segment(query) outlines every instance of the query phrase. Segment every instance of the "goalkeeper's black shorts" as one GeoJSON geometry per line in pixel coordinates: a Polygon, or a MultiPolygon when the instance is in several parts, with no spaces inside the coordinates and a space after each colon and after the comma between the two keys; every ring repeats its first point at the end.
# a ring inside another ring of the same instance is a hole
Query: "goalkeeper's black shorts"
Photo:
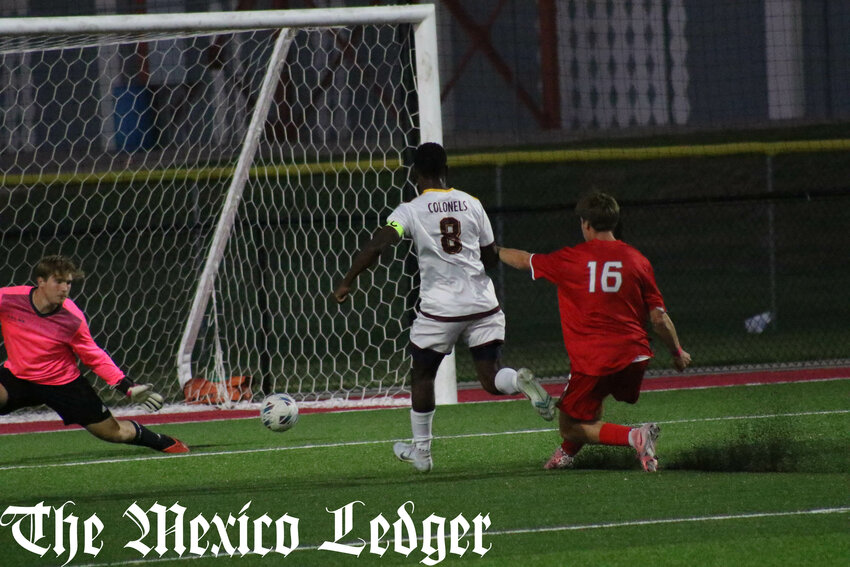
{"type": "Polygon", "coordinates": [[[80,376],[69,383],[61,385],[44,385],[17,378],[4,365],[0,370],[0,383],[7,390],[8,400],[4,407],[0,408],[0,414],[7,414],[21,408],[45,405],[54,410],[62,419],[65,425],[76,424],[83,426],[100,422],[109,417],[111,413],[106,407],[95,390],[84,377],[80,376]]]}

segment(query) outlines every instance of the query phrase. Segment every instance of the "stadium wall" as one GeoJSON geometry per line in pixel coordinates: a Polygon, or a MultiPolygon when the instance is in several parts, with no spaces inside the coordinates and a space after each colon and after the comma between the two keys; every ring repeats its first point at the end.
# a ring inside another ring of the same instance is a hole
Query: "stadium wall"
{"type": "MultiPolygon", "coordinates": [[[[594,187],[614,192],[626,205],[626,237],[655,262],[658,280],[697,366],[718,367],[781,364],[830,364],[846,358],[848,308],[840,295],[850,278],[841,250],[850,249],[845,228],[850,221],[847,150],[827,143],[845,138],[850,111],[850,4],[839,0],[790,0],[609,2],[444,0],[438,6],[445,141],[453,156],[452,183],[482,197],[505,244],[542,251],[578,242],[570,210],[580,193],[594,187]],[[768,64],[776,50],[793,53],[797,73],[786,84],[803,90],[787,91],[788,106],[783,108],[783,91],[773,90],[768,64]],[[776,142],[823,141],[822,149],[737,151],[717,156],[711,148],[729,143],[776,142]],[[787,28],[766,20],[767,7],[800,9],[787,28]],[[548,5],[556,15],[555,36],[542,37],[540,7],[548,5]],[[556,83],[558,118],[554,123],[543,91],[556,83]],[[586,159],[581,151],[598,148],[620,151],[620,155],[586,159]],[[557,58],[556,77],[543,75],[545,52],[557,58]],[[773,313],[762,328],[747,325],[747,321],[764,313],[773,313]],[[507,161],[505,151],[530,150],[525,160],[507,161]],[[639,158],[636,149],[661,147],[654,156],[639,158]],[[476,161],[466,155],[478,151],[490,157],[476,161]],[[577,152],[552,157],[551,150],[577,152]]],[[[57,220],[56,227],[25,233],[11,222],[4,223],[4,238],[23,239],[28,252],[41,238],[74,238],[84,256],[120,264],[123,250],[103,250],[103,235],[117,231],[177,243],[172,261],[188,266],[183,280],[168,283],[177,289],[191,289],[199,261],[198,242],[207,235],[225,184],[221,176],[193,171],[161,185],[162,190],[200,194],[203,200],[153,217],[124,218],[108,214],[124,210],[150,189],[120,178],[91,184],[66,175],[61,164],[82,164],[81,170],[98,171],[99,160],[111,161],[114,155],[80,155],[99,132],[74,119],[105,93],[61,90],[61,83],[51,98],[35,99],[32,111],[45,117],[44,125],[23,138],[5,123],[0,126],[0,162],[7,182],[28,192],[3,193],[5,217],[49,220],[52,211],[36,203],[49,189],[26,182],[31,171],[52,173],[73,191],[69,213],[83,201],[98,212],[84,223],[85,233],[69,232],[70,217],[57,220]],[[51,141],[50,156],[27,152],[27,146],[51,141]]],[[[554,292],[535,285],[520,274],[501,271],[495,276],[509,316],[508,361],[554,376],[569,371],[554,313],[554,292]]],[[[372,2],[94,1],[22,0],[0,6],[2,17],[147,12],[163,13],[187,10],[365,5],[372,2]]],[[[176,316],[188,298],[176,292],[165,305],[154,289],[141,296],[142,310],[161,314],[162,330],[137,341],[170,359],[181,323],[176,316]]],[[[154,96],[151,103],[160,122],[157,146],[129,153],[127,161],[144,161],[145,151],[166,153],[185,136],[185,122],[204,116],[168,112],[179,100],[154,96]]],[[[90,316],[133,330],[133,315],[123,312],[121,298],[103,299],[95,279],[76,291],[90,316]]],[[[110,349],[117,359],[142,373],[151,353],[110,349]]],[[[227,163],[239,148],[235,144],[198,157],[199,163],[227,163]]],[[[152,253],[135,262],[136,274],[163,260],[152,253]]],[[[0,105],[5,116],[15,115],[15,98],[3,95],[0,105]]],[[[389,211],[379,211],[362,219],[366,233],[389,211]]],[[[285,217],[265,228],[270,234],[301,219],[285,217]]],[[[195,80],[193,61],[181,60],[187,80],[195,80]]],[[[37,71],[30,79],[40,85],[57,78],[37,71]]],[[[471,367],[460,357],[459,378],[471,378],[471,367]]],[[[8,264],[30,262],[31,257],[10,253],[8,264]]],[[[21,282],[11,272],[3,284],[21,282]]],[[[173,91],[190,98],[191,88],[173,91]]]]}

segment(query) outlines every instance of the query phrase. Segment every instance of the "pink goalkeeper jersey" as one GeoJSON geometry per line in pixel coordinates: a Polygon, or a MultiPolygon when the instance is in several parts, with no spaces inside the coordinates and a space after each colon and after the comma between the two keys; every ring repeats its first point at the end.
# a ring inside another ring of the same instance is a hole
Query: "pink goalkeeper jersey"
{"type": "Polygon", "coordinates": [[[76,357],[108,383],[112,385],[117,384],[125,375],[107,354],[94,342],[83,313],[70,299],[66,299],[58,309],[48,314],[40,314],[31,301],[31,293],[35,288],[28,286],[0,287],[0,323],[8,359],[3,365],[16,377],[45,385],[61,385],[71,382],[80,375],[76,357]]]}

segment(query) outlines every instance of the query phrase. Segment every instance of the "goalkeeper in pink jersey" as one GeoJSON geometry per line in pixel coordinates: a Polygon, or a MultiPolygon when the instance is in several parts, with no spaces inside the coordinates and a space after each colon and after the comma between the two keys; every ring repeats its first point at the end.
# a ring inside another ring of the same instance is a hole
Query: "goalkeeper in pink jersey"
{"type": "Polygon", "coordinates": [[[83,312],[68,298],[72,282],[84,276],[72,261],[59,255],[42,258],[34,268],[35,286],[0,287],[0,323],[8,358],[0,369],[0,414],[7,414],[18,409],[44,404],[58,413],[66,425],[78,424],[102,440],[143,446],[166,453],[186,453],[189,447],[177,439],[153,432],[134,421],[115,419],[87,380],[81,375],[77,365],[77,358],[110,385],[150,411],[160,410],[164,399],[148,385],[137,384],[125,376],[112,360],[93,340],[83,312]]]}

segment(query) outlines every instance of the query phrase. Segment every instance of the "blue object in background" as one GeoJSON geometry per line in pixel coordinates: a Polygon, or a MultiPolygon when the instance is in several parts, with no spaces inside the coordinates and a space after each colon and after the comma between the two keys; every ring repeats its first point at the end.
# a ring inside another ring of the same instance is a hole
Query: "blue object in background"
{"type": "Polygon", "coordinates": [[[143,86],[131,85],[114,87],[113,94],[115,101],[115,133],[116,149],[120,151],[132,152],[153,147],[155,139],[154,132],[154,119],[152,107],[152,97],[150,91],[143,86]]]}

